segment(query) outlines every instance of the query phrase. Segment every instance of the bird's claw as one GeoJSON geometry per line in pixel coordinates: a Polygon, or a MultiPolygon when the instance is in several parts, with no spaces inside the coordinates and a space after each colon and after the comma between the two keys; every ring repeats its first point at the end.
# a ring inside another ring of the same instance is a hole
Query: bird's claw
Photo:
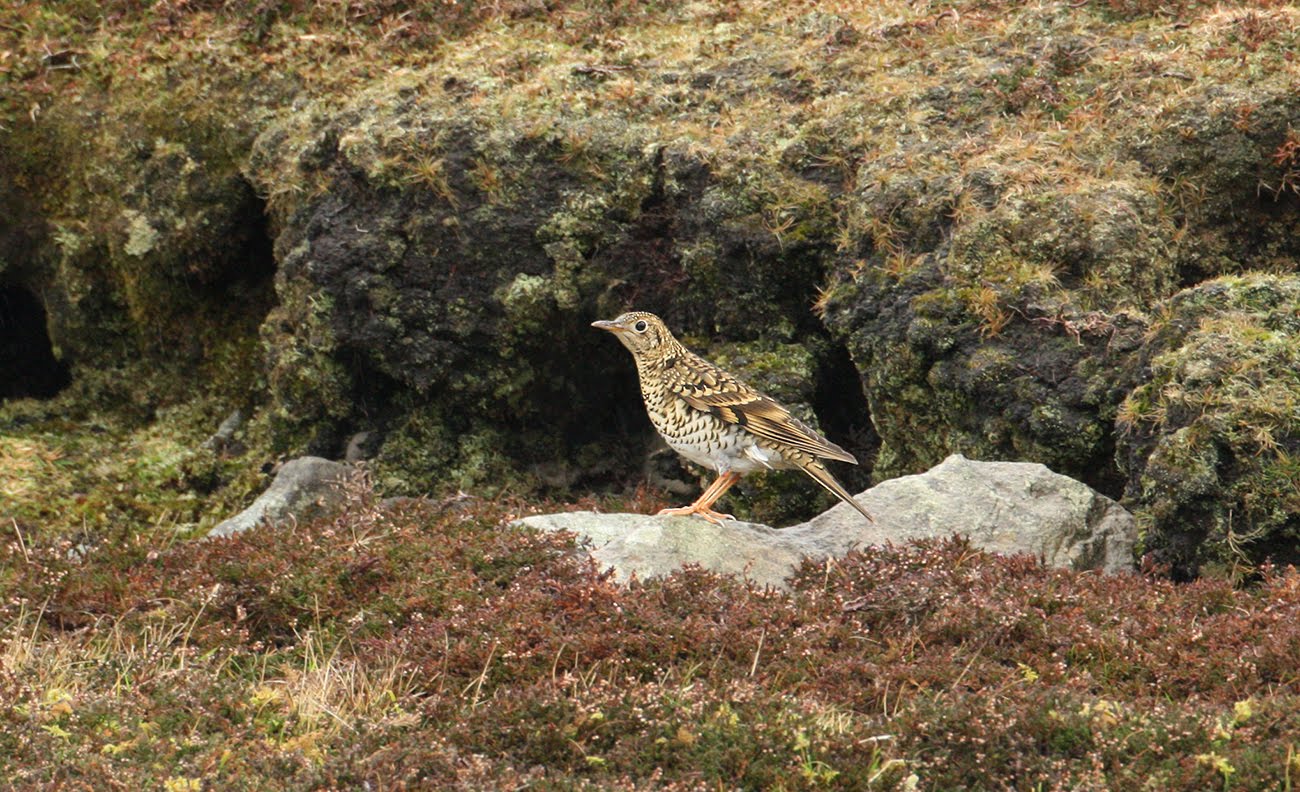
{"type": "Polygon", "coordinates": [[[712,509],[689,506],[687,507],[661,509],[657,516],[686,516],[695,515],[715,524],[720,524],[726,520],[736,521],[734,515],[718,512],[712,509]]]}

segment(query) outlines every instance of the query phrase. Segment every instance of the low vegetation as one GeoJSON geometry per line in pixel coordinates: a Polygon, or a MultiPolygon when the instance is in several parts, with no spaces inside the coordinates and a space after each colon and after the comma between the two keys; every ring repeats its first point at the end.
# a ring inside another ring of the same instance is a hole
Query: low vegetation
{"type": "Polygon", "coordinates": [[[336,517],[226,540],[159,546],[127,536],[89,551],[10,537],[0,552],[6,595],[0,611],[0,774],[17,787],[92,786],[108,789],[506,788],[775,789],[1285,789],[1300,771],[1293,738],[1300,726],[1295,658],[1300,651],[1300,574],[1267,569],[1262,584],[1245,592],[1213,579],[1183,586],[1151,574],[1116,577],[1045,569],[1031,558],[987,556],[959,540],[870,550],[833,563],[806,564],[789,594],[758,590],[690,568],[665,580],[618,587],[573,551],[571,538],[511,528],[522,506],[467,497],[381,504],[361,485],[336,517]]]}

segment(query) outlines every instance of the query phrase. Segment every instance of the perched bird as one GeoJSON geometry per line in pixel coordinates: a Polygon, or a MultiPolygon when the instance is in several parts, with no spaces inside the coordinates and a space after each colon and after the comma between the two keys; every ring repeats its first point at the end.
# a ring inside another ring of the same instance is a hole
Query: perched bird
{"type": "Polygon", "coordinates": [[[830,492],[862,513],[870,522],[875,520],[828,471],[821,459],[831,459],[857,464],[857,459],[794,417],[785,407],[683,347],[656,315],[644,312],[628,312],[615,319],[594,322],[592,326],[612,332],[633,355],[638,370],[642,395],[651,421],[670,447],[691,461],[717,471],[719,476],[690,507],[661,510],[660,514],[698,515],[714,523],[735,517],[712,510],[713,504],[745,474],[764,469],[800,468],[830,492]]]}

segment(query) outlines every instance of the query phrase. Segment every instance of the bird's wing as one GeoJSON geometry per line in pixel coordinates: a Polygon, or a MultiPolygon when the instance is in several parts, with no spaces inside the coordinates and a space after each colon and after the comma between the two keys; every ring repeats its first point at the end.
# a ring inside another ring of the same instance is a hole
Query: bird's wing
{"type": "Polygon", "coordinates": [[[679,354],[665,360],[664,374],[669,390],[695,409],[710,413],[729,423],[740,425],[758,437],[795,448],[818,457],[857,463],[855,457],[826,439],[789,413],[785,407],[699,357],[684,350],[679,354]]]}

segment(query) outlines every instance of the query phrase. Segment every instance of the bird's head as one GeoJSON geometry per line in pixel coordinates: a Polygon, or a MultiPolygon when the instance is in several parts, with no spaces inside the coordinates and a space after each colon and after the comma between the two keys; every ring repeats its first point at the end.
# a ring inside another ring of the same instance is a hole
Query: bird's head
{"type": "Polygon", "coordinates": [[[647,312],[634,311],[623,314],[612,320],[593,321],[592,326],[611,332],[638,358],[656,356],[671,346],[674,340],[672,335],[659,317],[647,312]]]}

